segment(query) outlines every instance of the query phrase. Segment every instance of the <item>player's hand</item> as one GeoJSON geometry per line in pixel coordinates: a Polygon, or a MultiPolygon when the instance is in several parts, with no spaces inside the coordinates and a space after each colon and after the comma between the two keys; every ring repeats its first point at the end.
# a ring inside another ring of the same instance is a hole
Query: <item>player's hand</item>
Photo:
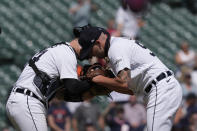
{"type": "Polygon", "coordinates": [[[101,79],[105,76],[99,75],[96,76],[92,78],[92,82],[97,83],[99,83],[100,79],[101,79]]]}

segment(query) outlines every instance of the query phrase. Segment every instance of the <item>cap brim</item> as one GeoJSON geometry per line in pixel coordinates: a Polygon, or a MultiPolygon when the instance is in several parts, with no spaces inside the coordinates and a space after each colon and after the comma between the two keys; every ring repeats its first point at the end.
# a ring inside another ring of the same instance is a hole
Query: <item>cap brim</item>
{"type": "Polygon", "coordinates": [[[86,49],[82,49],[80,53],[80,58],[82,59],[86,59],[90,58],[90,55],[92,54],[90,54],[94,45],[92,45],[92,46],[86,49]]]}

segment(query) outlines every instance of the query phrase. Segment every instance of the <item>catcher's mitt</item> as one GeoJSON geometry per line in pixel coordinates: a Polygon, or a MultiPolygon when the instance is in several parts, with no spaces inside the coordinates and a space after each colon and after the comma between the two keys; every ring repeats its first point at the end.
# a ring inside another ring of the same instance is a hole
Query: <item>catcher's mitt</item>
{"type": "Polygon", "coordinates": [[[103,68],[101,64],[97,63],[96,63],[92,65],[85,65],[80,73],[80,77],[78,77],[82,80],[89,80],[91,81],[93,77],[100,75],[106,76],[107,77],[114,78],[115,76],[111,70],[105,69],[104,66],[103,68]]]}
{"type": "MultiPolygon", "coordinates": [[[[100,65],[102,64],[96,63],[92,65],[85,65],[81,73],[80,78],[82,80],[87,80],[91,82],[92,78],[96,76],[100,75],[108,77],[111,77],[113,73],[112,73],[108,70],[107,70],[100,65]]],[[[96,96],[101,95],[105,95],[109,96],[109,95],[112,91],[109,89],[105,87],[92,82],[92,89],[91,87],[89,91],[93,94],[92,95],[96,96]]]]}
{"type": "Polygon", "coordinates": [[[98,63],[91,65],[85,65],[83,68],[82,72],[80,74],[80,79],[83,80],[90,80],[91,81],[93,77],[100,75],[106,76],[106,73],[104,68],[98,63]]]}

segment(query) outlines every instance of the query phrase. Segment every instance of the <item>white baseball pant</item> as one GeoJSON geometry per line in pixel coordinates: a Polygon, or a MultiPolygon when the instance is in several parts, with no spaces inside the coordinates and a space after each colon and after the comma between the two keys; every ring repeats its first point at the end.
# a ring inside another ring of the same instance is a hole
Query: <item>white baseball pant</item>
{"type": "Polygon", "coordinates": [[[47,131],[46,112],[46,110],[44,106],[40,101],[35,98],[25,95],[20,93],[12,92],[7,102],[6,106],[7,114],[10,120],[17,130],[22,131],[47,131]]]}
{"type": "Polygon", "coordinates": [[[175,80],[174,76],[170,76],[158,82],[156,85],[152,87],[151,91],[145,97],[146,102],[147,100],[147,130],[150,131],[171,131],[171,129],[173,125],[173,120],[176,113],[181,103],[182,99],[182,89],[180,85],[176,79],[175,80]]]}

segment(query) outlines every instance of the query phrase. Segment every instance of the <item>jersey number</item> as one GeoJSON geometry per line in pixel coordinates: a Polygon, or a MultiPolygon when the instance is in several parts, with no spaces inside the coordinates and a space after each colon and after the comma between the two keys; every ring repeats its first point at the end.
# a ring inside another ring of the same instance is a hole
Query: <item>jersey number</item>
{"type": "Polygon", "coordinates": [[[144,49],[148,49],[150,52],[151,57],[152,56],[157,56],[152,52],[145,46],[140,43],[138,42],[140,41],[135,41],[135,43],[144,49]]]}
{"type": "Polygon", "coordinates": [[[49,50],[46,49],[51,48],[53,48],[57,46],[58,45],[66,43],[64,42],[59,42],[61,43],[57,43],[49,47],[42,50],[36,54],[37,55],[32,58],[36,61],[34,62],[38,61],[41,56],[49,50]]]}
{"type": "Polygon", "coordinates": [[[33,58],[35,62],[38,61],[41,56],[49,50],[45,49],[43,50],[36,54],[37,55],[33,57],[33,58]]]}

